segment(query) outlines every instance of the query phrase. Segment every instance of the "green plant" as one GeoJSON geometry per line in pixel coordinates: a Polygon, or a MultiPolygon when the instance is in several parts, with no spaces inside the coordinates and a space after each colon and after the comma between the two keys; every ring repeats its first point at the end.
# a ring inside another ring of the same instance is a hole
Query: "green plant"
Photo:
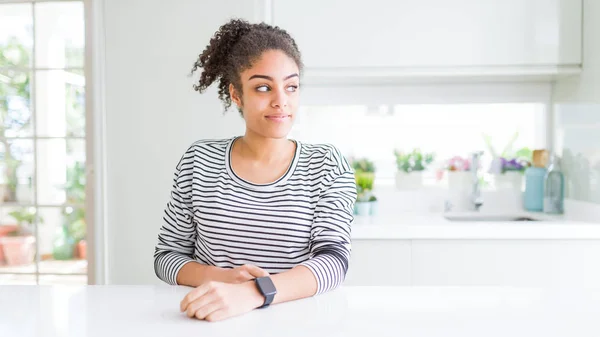
{"type": "Polygon", "coordinates": [[[485,134],[483,136],[484,140],[489,151],[492,155],[492,159],[490,172],[497,174],[504,173],[510,171],[514,171],[523,173],[527,167],[531,166],[533,151],[527,147],[523,147],[517,150],[513,150],[514,143],[517,139],[520,133],[516,131],[505,146],[501,153],[497,152],[492,144],[491,137],[485,134]]]}
{"type": "Polygon", "coordinates": [[[18,182],[17,171],[19,167],[22,163],[22,161],[15,159],[13,153],[14,150],[8,142],[4,139],[5,147],[9,150],[4,153],[5,171],[5,176],[7,189],[6,193],[3,197],[5,202],[12,202],[17,201],[17,192],[18,182]]]}
{"type": "MultiPolygon", "coordinates": [[[[35,222],[36,218],[36,214],[35,209],[31,208],[23,207],[19,209],[10,212],[7,214],[17,221],[17,229],[14,231],[7,234],[11,236],[15,236],[28,235],[32,233],[31,226],[35,222]]],[[[38,223],[41,224],[44,222],[43,218],[38,216],[38,223]]]]}
{"type": "Polygon", "coordinates": [[[67,226],[63,226],[56,234],[53,243],[52,255],[55,260],[67,260],[72,259],[74,251],[74,247],[76,243],[74,239],[69,234],[67,226]]]}
{"type": "Polygon", "coordinates": [[[519,149],[514,153],[513,158],[516,159],[525,161],[529,163],[531,163],[533,158],[533,150],[527,147],[524,147],[519,149]]]}
{"type": "Polygon", "coordinates": [[[398,150],[394,150],[394,154],[396,158],[396,162],[398,170],[408,173],[415,171],[423,171],[434,161],[435,157],[435,153],[424,153],[420,151],[421,150],[416,148],[409,152],[403,152],[398,150]]]}
{"type": "Polygon", "coordinates": [[[487,147],[493,158],[503,158],[507,160],[515,159],[518,160],[530,162],[532,161],[532,150],[526,146],[516,150],[513,150],[514,144],[519,137],[519,133],[517,130],[511,137],[501,152],[497,151],[492,144],[491,135],[483,134],[484,141],[487,147]]]}
{"type": "Polygon", "coordinates": [[[369,202],[372,202],[377,201],[377,197],[375,195],[371,195],[368,199],[369,202]]]}
{"type": "Polygon", "coordinates": [[[72,167],[67,169],[67,179],[66,183],[64,187],[66,194],[66,198],[68,203],[83,203],[85,200],[85,187],[86,183],[85,168],[85,164],[82,162],[75,162],[72,167]]]}
{"type": "Polygon", "coordinates": [[[352,160],[352,166],[355,172],[360,172],[373,173],[377,170],[373,162],[366,158],[361,158],[356,160],[352,160]]]}
{"type": "Polygon", "coordinates": [[[6,69],[0,75],[0,145],[0,159],[4,164],[4,180],[7,186],[7,190],[4,195],[0,196],[2,200],[7,202],[16,201],[16,191],[18,183],[17,176],[18,167],[22,164],[16,152],[16,147],[14,143],[8,141],[8,136],[16,134],[30,125],[31,119],[31,114],[28,108],[16,109],[11,106],[29,106],[30,102],[30,76],[28,72],[23,72],[16,69],[25,69],[30,65],[29,54],[25,46],[19,42],[16,37],[10,37],[5,44],[0,45],[0,64],[5,65],[6,69]]]}
{"type": "Polygon", "coordinates": [[[371,192],[373,188],[374,181],[376,168],[373,162],[365,158],[351,160],[351,164],[353,168],[357,187],[357,201],[367,201],[371,192]]]}
{"type": "Polygon", "coordinates": [[[85,168],[85,164],[82,162],[75,162],[72,167],[68,168],[67,173],[67,181],[64,187],[66,194],[67,204],[77,205],[75,206],[64,207],[62,212],[64,219],[66,228],[65,229],[67,234],[77,242],[86,238],[86,233],[85,210],[84,205],[85,199],[85,187],[86,183],[85,168]]]}
{"type": "Polygon", "coordinates": [[[355,178],[357,186],[358,187],[359,187],[361,191],[366,192],[370,191],[373,189],[374,179],[374,174],[370,172],[358,172],[356,173],[355,174],[355,178]]]}
{"type": "Polygon", "coordinates": [[[356,202],[363,202],[367,200],[367,192],[363,190],[363,189],[361,186],[357,184],[356,187],[357,196],[356,197],[356,202]]]}
{"type": "Polygon", "coordinates": [[[369,197],[367,192],[362,192],[357,195],[357,202],[367,202],[369,197]]]}
{"type": "Polygon", "coordinates": [[[83,207],[77,207],[72,210],[71,213],[64,212],[65,220],[67,234],[77,242],[86,238],[86,231],[85,212],[83,207]]]}
{"type": "Polygon", "coordinates": [[[64,222],[53,243],[53,257],[57,260],[67,260],[73,258],[73,247],[80,241],[85,240],[86,236],[85,208],[84,204],[85,198],[85,187],[86,183],[85,166],[84,162],[75,162],[67,171],[67,180],[64,186],[66,194],[67,203],[74,206],[68,206],[64,207],[62,212],[64,222]]]}

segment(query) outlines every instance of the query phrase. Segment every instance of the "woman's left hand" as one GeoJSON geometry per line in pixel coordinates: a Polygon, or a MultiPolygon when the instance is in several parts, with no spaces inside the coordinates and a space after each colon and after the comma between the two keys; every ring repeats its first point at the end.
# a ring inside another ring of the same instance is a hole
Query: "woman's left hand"
{"type": "Polygon", "coordinates": [[[259,292],[253,280],[238,284],[234,284],[211,281],[199,286],[186,295],[180,305],[180,310],[186,313],[189,318],[195,317],[198,319],[210,321],[217,321],[222,320],[249,312],[263,304],[264,298],[259,292]]]}

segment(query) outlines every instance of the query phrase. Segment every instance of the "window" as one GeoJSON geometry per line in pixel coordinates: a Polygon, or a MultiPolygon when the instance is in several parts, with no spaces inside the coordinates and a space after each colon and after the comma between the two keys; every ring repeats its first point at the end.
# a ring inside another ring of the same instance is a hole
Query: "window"
{"type": "Polygon", "coordinates": [[[527,147],[531,149],[546,146],[546,108],[544,103],[512,103],[407,104],[385,105],[305,105],[300,108],[292,137],[308,142],[325,142],[335,144],[348,157],[365,157],[373,161],[377,169],[375,184],[380,186],[393,185],[397,168],[394,150],[409,152],[416,148],[426,153],[435,153],[435,159],[425,176],[425,183],[429,185],[440,184],[443,178],[435,173],[444,167],[448,159],[455,156],[468,157],[473,151],[484,151],[483,160],[483,173],[488,168],[492,157],[485,140],[486,135],[495,151],[501,152],[512,139],[516,137],[512,149],[527,147]]]}
{"type": "Polygon", "coordinates": [[[85,203],[85,184],[86,136],[85,132],[84,13],[83,1],[22,1],[14,2],[0,1],[0,284],[15,283],[51,284],[56,283],[87,283],[85,203]]]}

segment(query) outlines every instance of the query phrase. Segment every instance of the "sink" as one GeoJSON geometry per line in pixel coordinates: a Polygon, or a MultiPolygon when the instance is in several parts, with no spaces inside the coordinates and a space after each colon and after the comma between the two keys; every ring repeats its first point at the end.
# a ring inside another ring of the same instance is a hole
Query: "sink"
{"type": "Polygon", "coordinates": [[[523,221],[539,221],[539,220],[527,216],[517,215],[505,215],[483,214],[456,215],[447,214],[443,217],[450,221],[458,221],[462,222],[469,221],[496,221],[500,222],[523,221]]]}

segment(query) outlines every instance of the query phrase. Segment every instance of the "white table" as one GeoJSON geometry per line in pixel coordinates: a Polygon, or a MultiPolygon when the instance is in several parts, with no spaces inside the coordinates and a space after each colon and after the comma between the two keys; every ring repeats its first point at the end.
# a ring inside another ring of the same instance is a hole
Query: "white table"
{"type": "Polygon", "coordinates": [[[166,286],[94,286],[80,287],[58,286],[0,286],[0,337],[57,336],[95,337],[202,336],[250,337],[255,336],[420,336],[474,336],[541,336],[545,337],[558,336],[600,336],[600,290],[472,287],[344,287],[323,295],[298,301],[280,304],[221,322],[211,323],[188,318],[179,311],[179,302],[191,288],[166,286]]]}

